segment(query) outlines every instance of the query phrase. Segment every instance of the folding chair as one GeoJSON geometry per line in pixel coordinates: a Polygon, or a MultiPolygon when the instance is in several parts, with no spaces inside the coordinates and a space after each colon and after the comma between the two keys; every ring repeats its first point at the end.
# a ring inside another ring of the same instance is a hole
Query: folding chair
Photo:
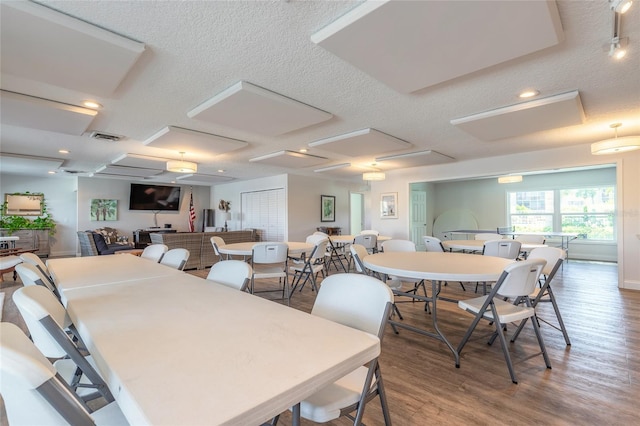
{"type": "Polygon", "coordinates": [[[306,238],[307,243],[315,244],[313,249],[309,256],[305,258],[302,265],[291,266],[289,270],[294,274],[292,280],[292,286],[291,293],[295,290],[304,276],[304,281],[303,281],[299,291],[302,291],[307,281],[311,280],[312,291],[318,291],[316,276],[321,272],[324,279],[325,275],[325,255],[329,243],[329,239],[320,235],[313,235],[306,238]]]}
{"type": "Polygon", "coordinates": [[[224,260],[215,263],[211,268],[206,279],[210,280],[241,291],[246,291],[247,288],[253,273],[252,267],[246,262],[239,260],[224,260]]]}
{"type": "Polygon", "coordinates": [[[48,425],[67,424],[83,426],[96,425],[129,425],[116,402],[112,402],[91,413],[87,406],[60,377],[51,363],[15,324],[5,322],[0,324],[0,391],[4,401],[8,424],[17,425],[48,425]]]}
{"type": "Polygon", "coordinates": [[[531,317],[534,331],[547,368],[551,369],[551,366],[536,317],[536,313],[529,296],[535,288],[540,274],[546,262],[542,259],[531,259],[526,261],[516,262],[507,266],[489,294],[476,298],[458,301],[458,307],[474,315],[474,319],[465,334],[457,349],[458,355],[462,351],[480,320],[484,319],[495,324],[495,331],[489,341],[489,345],[494,341],[495,337],[499,338],[512,382],[517,384],[517,380],[509,352],[506,339],[503,333],[503,328],[508,322],[522,321],[531,317]],[[512,298],[522,302],[517,305],[501,299],[503,297],[512,298]]]}
{"type": "MultiPolygon", "coordinates": [[[[290,292],[288,280],[288,245],[283,242],[266,242],[262,243],[257,243],[253,246],[252,253],[251,264],[253,271],[250,283],[250,294],[256,294],[255,287],[255,279],[277,278],[282,282],[283,278],[284,280],[282,287],[282,300],[286,299],[288,306],[290,301],[290,292]]],[[[275,290],[263,290],[262,292],[269,292],[275,290]]]]}
{"type": "MultiPolygon", "coordinates": [[[[558,322],[557,326],[549,322],[538,316],[538,320],[544,322],[554,328],[562,332],[567,346],[571,345],[567,330],[562,318],[555,296],[552,290],[551,283],[566,257],[566,252],[560,248],[552,247],[543,247],[533,249],[528,258],[531,259],[544,259],[546,264],[542,271],[541,277],[539,281],[539,285],[529,296],[534,309],[540,302],[551,302],[558,322]]],[[[523,319],[511,338],[512,343],[516,340],[524,326],[526,319],[523,319]]]]}

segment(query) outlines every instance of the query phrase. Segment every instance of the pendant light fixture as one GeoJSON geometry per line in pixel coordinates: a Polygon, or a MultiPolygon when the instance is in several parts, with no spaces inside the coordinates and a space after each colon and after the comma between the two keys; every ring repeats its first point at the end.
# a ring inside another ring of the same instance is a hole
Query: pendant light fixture
{"type": "Polygon", "coordinates": [[[591,146],[591,153],[595,155],[612,154],[640,149],[640,136],[634,136],[618,137],[618,128],[623,125],[620,123],[614,123],[609,126],[614,129],[614,138],[608,139],[593,143],[591,146]]]}
{"type": "Polygon", "coordinates": [[[197,173],[197,163],[186,161],[184,160],[184,156],[185,152],[180,152],[181,156],[181,160],[171,160],[167,161],[166,166],[166,170],[171,172],[182,173],[197,173]]]}

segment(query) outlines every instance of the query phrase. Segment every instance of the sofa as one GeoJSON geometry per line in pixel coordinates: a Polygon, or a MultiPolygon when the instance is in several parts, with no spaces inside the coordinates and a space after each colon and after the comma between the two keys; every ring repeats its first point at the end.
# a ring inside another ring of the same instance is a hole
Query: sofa
{"type": "Polygon", "coordinates": [[[210,240],[211,236],[217,236],[222,238],[226,244],[241,242],[248,242],[257,241],[257,234],[255,230],[246,230],[242,231],[216,232],[152,233],[150,235],[152,244],[165,244],[169,249],[178,248],[184,248],[190,251],[190,256],[184,269],[204,269],[212,266],[218,259],[213,250],[210,240]]]}
{"type": "Polygon", "coordinates": [[[77,233],[80,245],[81,256],[86,256],[109,255],[121,250],[128,250],[133,249],[129,243],[122,243],[115,242],[111,243],[107,243],[107,240],[103,234],[92,230],[86,231],[78,231],[77,233]]]}

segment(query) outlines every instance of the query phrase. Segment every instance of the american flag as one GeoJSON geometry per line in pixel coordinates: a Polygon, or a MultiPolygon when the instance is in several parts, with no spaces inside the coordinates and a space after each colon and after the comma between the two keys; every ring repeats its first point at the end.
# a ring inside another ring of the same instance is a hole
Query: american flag
{"type": "Polygon", "coordinates": [[[189,232],[194,232],[194,224],[196,217],[195,211],[193,203],[193,198],[192,191],[190,195],[189,214],[189,222],[188,224],[189,228],[189,232]]]}

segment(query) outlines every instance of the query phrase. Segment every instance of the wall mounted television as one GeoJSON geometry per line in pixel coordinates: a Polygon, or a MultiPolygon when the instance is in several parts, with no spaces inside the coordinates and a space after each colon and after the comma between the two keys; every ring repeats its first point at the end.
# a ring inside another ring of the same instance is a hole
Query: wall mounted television
{"type": "Polygon", "coordinates": [[[130,210],[170,211],[179,211],[180,193],[180,187],[159,185],[141,184],[131,183],[129,206],[130,210]]]}

